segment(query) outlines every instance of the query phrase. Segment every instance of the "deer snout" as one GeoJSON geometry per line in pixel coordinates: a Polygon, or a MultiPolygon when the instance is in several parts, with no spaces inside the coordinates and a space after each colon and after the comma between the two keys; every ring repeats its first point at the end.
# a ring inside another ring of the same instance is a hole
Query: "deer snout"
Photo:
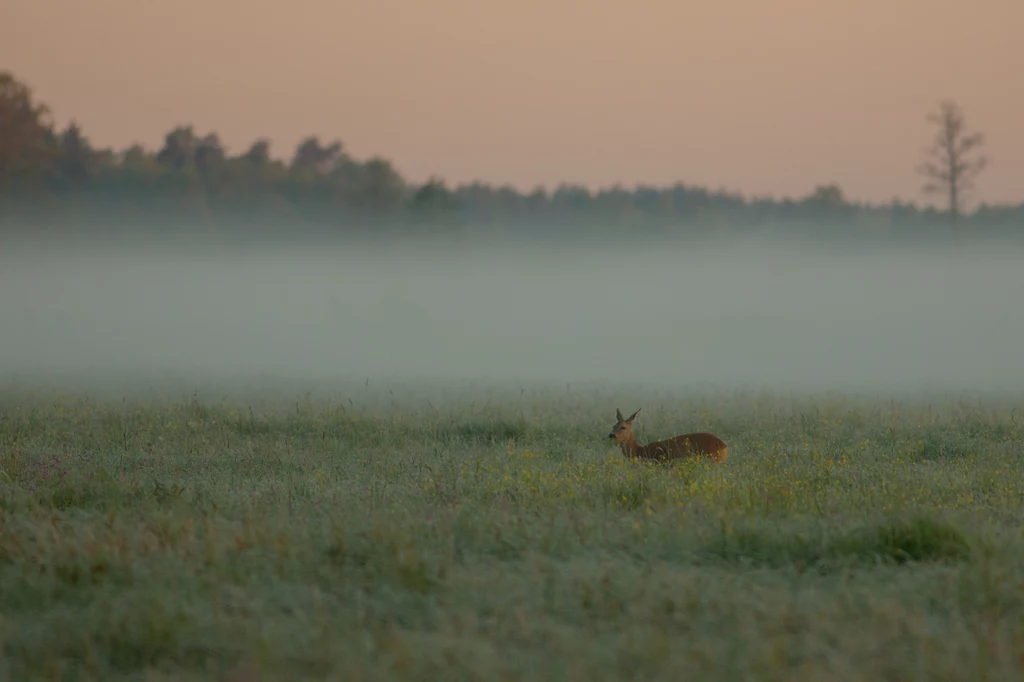
{"type": "Polygon", "coordinates": [[[613,439],[615,438],[615,434],[614,433],[610,433],[608,437],[611,439],[613,439]]]}

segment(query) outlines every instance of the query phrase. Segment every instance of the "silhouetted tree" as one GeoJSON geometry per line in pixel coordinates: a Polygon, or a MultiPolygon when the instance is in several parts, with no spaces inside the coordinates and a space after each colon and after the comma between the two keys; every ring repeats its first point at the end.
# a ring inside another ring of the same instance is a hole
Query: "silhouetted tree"
{"type": "Polygon", "coordinates": [[[545,187],[541,186],[536,186],[526,199],[526,205],[529,210],[534,211],[540,211],[546,209],[549,199],[545,187]]]}
{"type": "Polygon", "coordinates": [[[358,194],[361,198],[360,203],[369,208],[379,210],[390,210],[399,206],[405,193],[405,183],[401,176],[393,167],[389,161],[379,157],[374,157],[361,166],[361,181],[358,194]]]}
{"type": "Polygon", "coordinates": [[[203,172],[208,172],[221,167],[225,161],[226,153],[218,137],[215,133],[211,133],[196,141],[193,156],[193,160],[197,169],[203,172]]]}
{"type": "Polygon", "coordinates": [[[73,120],[59,137],[59,154],[57,158],[57,166],[60,178],[74,188],[80,188],[88,184],[96,174],[100,156],[94,151],[78,125],[73,120]]]}
{"type": "Polygon", "coordinates": [[[591,201],[591,195],[589,190],[585,187],[563,183],[557,187],[551,199],[552,203],[556,209],[561,212],[568,211],[583,211],[589,208],[591,201]]]}
{"type": "Polygon", "coordinates": [[[50,118],[50,111],[46,105],[34,102],[31,88],[19,81],[9,71],[0,71],[0,190],[41,180],[55,157],[55,147],[50,118]]]}
{"type": "Polygon", "coordinates": [[[839,208],[846,204],[841,188],[835,184],[817,186],[814,191],[805,201],[821,209],[839,208]]]}
{"type": "Polygon", "coordinates": [[[982,133],[968,133],[964,113],[957,103],[951,100],[945,100],[940,103],[938,111],[928,115],[927,119],[938,126],[933,141],[925,151],[926,158],[918,167],[918,171],[926,177],[925,192],[946,194],[948,201],[948,212],[950,220],[955,223],[960,213],[962,198],[965,192],[973,186],[974,179],[987,165],[986,157],[973,154],[985,142],[982,133]]]}
{"type": "Polygon", "coordinates": [[[193,130],[193,126],[178,126],[165,135],[165,142],[163,147],[156,155],[157,162],[165,166],[179,170],[188,166],[193,162],[199,142],[193,130]]]}
{"type": "Polygon", "coordinates": [[[453,194],[447,187],[443,180],[435,176],[431,176],[428,181],[419,187],[411,197],[410,205],[414,212],[423,217],[429,216],[434,217],[449,213],[457,208],[457,203],[453,194]]]}
{"type": "Polygon", "coordinates": [[[249,164],[258,167],[267,165],[270,161],[270,141],[266,139],[259,139],[252,144],[247,152],[246,151],[240,158],[249,164]]]}
{"type": "Polygon", "coordinates": [[[343,157],[341,141],[335,141],[328,145],[323,146],[315,135],[302,140],[297,147],[291,163],[291,169],[301,172],[309,172],[322,174],[331,172],[343,157]]]}
{"type": "Polygon", "coordinates": [[[138,144],[134,144],[126,150],[120,156],[120,166],[125,169],[138,170],[155,170],[158,166],[155,156],[138,144]]]}
{"type": "Polygon", "coordinates": [[[805,212],[806,217],[816,220],[838,219],[848,217],[850,206],[846,201],[840,186],[834,184],[820,185],[800,203],[805,212]]]}

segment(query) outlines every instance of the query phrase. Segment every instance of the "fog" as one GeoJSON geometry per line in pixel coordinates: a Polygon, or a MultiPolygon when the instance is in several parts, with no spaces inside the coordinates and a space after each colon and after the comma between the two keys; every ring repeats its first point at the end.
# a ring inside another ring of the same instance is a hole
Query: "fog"
{"type": "Polygon", "coordinates": [[[507,383],[620,382],[680,390],[702,386],[755,389],[1019,391],[1024,384],[1024,271],[1018,251],[990,247],[948,250],[823,249],[752,241],[694,245],[634,241],[605,246],[559,247],[505,243],[501,247],[409,244],[393,247],[351,242],[249,245],[245,249],[83,248],[18,244],[0,254],[0,378],[92,371],[164,373],[212,378],[267,375],[322,381],[328,378],[507,383]]]}

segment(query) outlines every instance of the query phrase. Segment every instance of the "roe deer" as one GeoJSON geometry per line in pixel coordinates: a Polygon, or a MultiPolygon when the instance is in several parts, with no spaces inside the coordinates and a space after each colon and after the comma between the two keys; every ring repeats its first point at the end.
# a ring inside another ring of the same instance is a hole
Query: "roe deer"
{"type": "Polygon", "coordinates": [[[708,457],[717,462],[723,462],[727,456],[727,446],[721,439],[709,433],[702,432],[679,435],[668,439],[652,442],[645,445],[639,445],[632,431],[633,422],[640,410],[639,409],[627,419],[623,418],[621,412],[617,407],[616,414],[617,421],[608,437],[618,441],[624,455],[629,458],[663,462],[701,456],[708,457]]]}

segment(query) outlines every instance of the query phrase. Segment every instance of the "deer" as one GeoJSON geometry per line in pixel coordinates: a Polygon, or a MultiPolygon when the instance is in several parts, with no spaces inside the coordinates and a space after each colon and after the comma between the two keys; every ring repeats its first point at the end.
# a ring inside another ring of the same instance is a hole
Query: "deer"
{"type": "Polygon", "coordinates": [[[727,445],[718,437],[706,432],[689,433],[642,445],[637,442],[632,430],[633,423],[640,411],[640,408],[625,420],[617,407],[616,412],[617,421],[608,437],[617,441],[623,453],[627,458],[659,462],[667,462],[696,457],[707,457],[716,462],[723,462],[727,456],[727,445]]]}

